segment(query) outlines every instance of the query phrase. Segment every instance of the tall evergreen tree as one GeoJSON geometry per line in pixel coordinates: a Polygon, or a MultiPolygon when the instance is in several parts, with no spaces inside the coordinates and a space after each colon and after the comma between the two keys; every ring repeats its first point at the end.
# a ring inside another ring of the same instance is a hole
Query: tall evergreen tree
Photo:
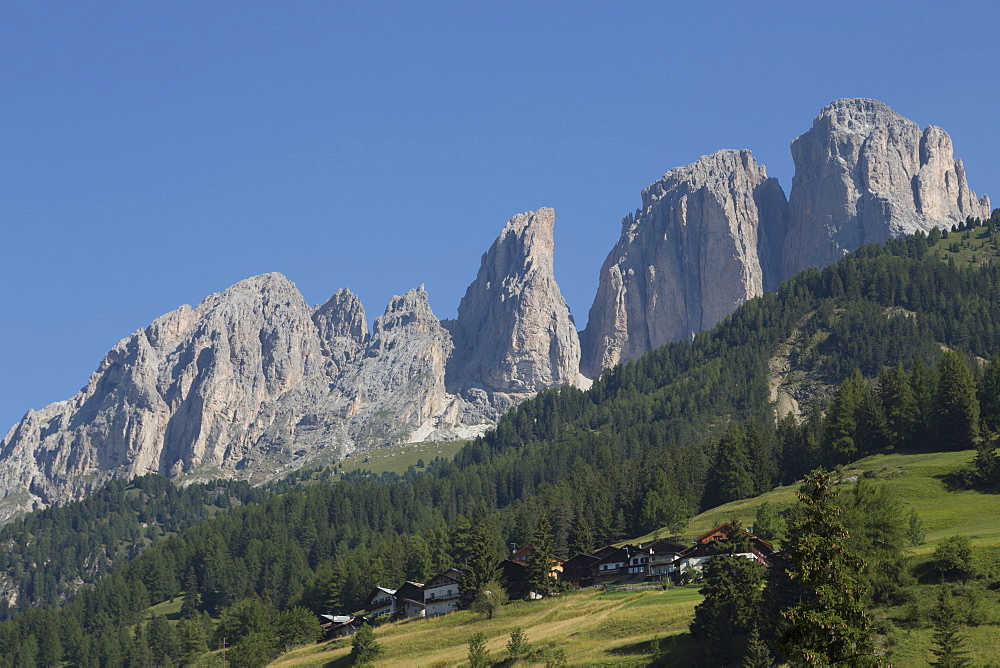
{"type": "Polygon", "coordinates": [[[858,420],[868,387],[859,369],[855,369],[853,373],[841,384],[836,393],[827,414],[825,448],[829,461],[839,463],[849,461],[857,457],[863,445],[859,442],[859,424],[858,420]]]}
{"type": "Polygon", "coordinates": [[[536,527],[531,546],[533,550],[528,560],[528,578],[532,591],[543,596],[550,594],[557,583],[552,576],[552,570],[556,562],[554,551],[554,541],[550,523],[546,515],[542,514],[536,527]]]}
{"type": "Polygon", "coordinates": [[[990,432],[1000,432],[1000,355],[995,355],[985,369],[979,384],[979,394],[982,422],[984,428],[990,432]]]}
{"type": "Polygon", "coordinates": [[[1000,487],[1000,464],[996,455],[997,446],[997,442],[987,439],[983,439],[977,449],[977,453],[973,463],[973,467],[978,483],[988,489],[1000,487]]]}
{"type": "Polygon", "coordinates": [[[858,584],[857,575],[864,566],[864,562],[849,553],[844,547],[849,534],[838,519],[841,510],[835,503],[836,494],[831,487],[831,475],[822,468],[808,475],[799,494],[801,508],[790,524],[790,545],[785,552],[790,564],[789,576],[802,587],[805,595],[797,604],[782,612],[786,624],[779,641],[784,657],[792,663],[806,665],[868,666],[876,664],[873,632],[864,606],[864,592],[858,584]]]}
{"type": "Polygon", "coordinates": [[[581,553],[589,554],[595,549],[594,542],[593,532],[582,512],[577,512],[573,524],[572,539],[570,545],[570,556],[581,553]]]}
{"type": "Polygon", "coordinates": [[[466,602],[470,603],[486,584],[499,579],[499,566],[500,556],[497,549],[499,538],[495,523],[484,505],[480,504],[477,508],[473,518],[471,545],[465,565],[465,573],[462,580],[462,586],[466,602]]]}
{"type": "Polygon", "coordinates": [[[914,439],[910,446],[922,449],[934,448],[934,444],[929,438],[933,433],[936,420],[936,411],[934,402],[937,384],[936,374],[933,368],[929,367],[922,357],[916,357],[910,376],[910,381],[917,409],[914,439]]]}
{"type": "Polygon", "coordinates": [[[706,506],[710,507],[752,496],[754,492],[754,483],[747,443],[747,435],[745,430],[739,423],[732,423],[718,443],[716,461],[710,476],[712,482],[706,489],[706,506]]]}
{"type": "Polygon", "coordinates": [[[938,367],[938,381],[935,402],[937,412],[935,434],[938,447],[945,450],[960,450],[976,447],[979,433],[979,404],[974,379],[963,356],[953,351],[944,351],[938,367]]]}
{"type": "Polygon", "coordinates": [[[703,570],[706,585],[700,590],[705,598],[695,609],[695,616],[689,627],[694,637],[703,641],[709,649],[708,658],[713,665],[727,665],[736,659],[747,636],[755,626],[762,598],[764,567],[752,560],[737,556],[717,556],[706,563],[703,570]]]}
{"type": "Polygon", "coordinates": [[[901,450],[910,446],[918,416],[917,403],[909,377],[901,363],[893,369],[882,373],[879,378],[879,394],[885,416],[888,444],[892,449],[901,450]]]}
{"type": "Polygon", "coordinates": [[[938,601],[934,617],[934,631],[933,638],[935,647],[931,650],[937,659],[930,665],[940,668],[964,668],[971,666],[971,662],[967,657],[968,652],[964,648],[965,638],[959,632],[960,627],[957,614],[943,585],[939,591],[938,601]]]}

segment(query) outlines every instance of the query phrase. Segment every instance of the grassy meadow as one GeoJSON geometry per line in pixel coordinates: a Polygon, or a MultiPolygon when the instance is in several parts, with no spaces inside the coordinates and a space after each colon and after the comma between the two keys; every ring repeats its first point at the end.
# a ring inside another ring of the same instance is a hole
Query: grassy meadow
{"type": "MultiPolygon", "coordinates": [[[[852,488],[851,478],[869,477],[886,486],[900,499],[919,514],[926,532],[926,543],[912,550],[914,554],[930,552],[944,538],[955,535],[968,535],[975,545],[1000,545],[1000,495],[953,489],[948,484],[949,474],[971,462],[975,456],[975,450],[953,452],[873,455],[837,470],[841,482],[837,488],[844,493],[852,488]]],[[[734,517],[751,527],[758,507],[767,501],[779,510],[796,503],[798,484],[779,487],[760,496],[733,502],[711,509],[692,518],[683,537],[693,538],[734,517]]],[[[667,530],[661,529],[639,539],[642,543],[668,534],[667,530]]]]}
{"type": "MultiPolygon", "coordinates": [[[[385,651],[376,663],[378,667],[456,666],[467,659],[469,637],[481,631],[488,637],[487,646],[494,661],[506,659],[506,644],[514,627],[522,627],[527,637],[531,653],[530,663],[543,664],[561,648],[569,665],[647,666],[651,640],[655,638],[669,639],[686,633],[694,608],[701,599],[697,587],[679,587],[666,590],[659,588],[636,591],[606,592],[595,589],[571,593],[540,601],[511,603],[503,607],[491,621],[478,614],[462,611],[431,619],[415,619],[384,625],[377,629],[377,636],[385,651]]],[[[351,639],[340,639],[288,653],[271,666],[350,666],[351,639]]]]}

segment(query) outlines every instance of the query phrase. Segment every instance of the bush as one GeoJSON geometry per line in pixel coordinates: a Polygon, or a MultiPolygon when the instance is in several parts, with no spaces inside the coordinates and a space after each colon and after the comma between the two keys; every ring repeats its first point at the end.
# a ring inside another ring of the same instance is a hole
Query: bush
{"type": "Polygon", "coordinates": [[[943,578],[953,581],[965,581],[975,577],[975,568],[973,560],[973,551],[970,539],[966,536],[953,536],[943,540],[935,550],[933,560],[937,571],[943,578]]]}
{"type": "Polygon", "coordinates": [[[377,640],[373,628],[365,623],[354,637],[351,654],[352,665],[357,666],[369,666],[374,664],[374,660],[382,653],[383,649],[381,645],[377,640]]]}

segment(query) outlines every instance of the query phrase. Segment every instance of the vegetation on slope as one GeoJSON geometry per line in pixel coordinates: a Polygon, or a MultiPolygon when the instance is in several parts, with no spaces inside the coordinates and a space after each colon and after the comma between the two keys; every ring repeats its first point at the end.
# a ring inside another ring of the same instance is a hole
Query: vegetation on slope
{"type": "MultiPolygon", "coordinates": [[[[920,447],[920,430],[903,430],[888,417],[898,414],[899,396],[886,403],[870,383],[849,376],[856,367],[868,378],[886,368],[899,370],[894,380],[920,392],[924,407],[940,405],[941,344],[982,358],[1000,350],[1000,267],[963,268],[933,259],[927,237],[918,235],[879,246],[867,246],[823,271],[807,270],[773,293],[747,303],[714,330],[658,350],[605,374],[588,393],[568,388],[543,393],[503,417],[495,431],[465,447],[452,462],[432,461],[424,474],[350,475],[334,486],[312,484],[263,503],[234,510],[162,542],[68,604],[61,613],[39,611],[0,625],[0,656],[10,656],[29,638],[62,634],[62,658],[84,663],[121,652],[131,641],[124,636],[149,605],[191,588],[197,609],[213,615],[249,597],[262,596],[280,609],[302,604],[316,611],[354,609],[373,584],[426,576],[468,559],[472,530],[469,519],[478,503],[495,512],[498,529],[493,547],[528,541],[539,515],[546,515],[554,528],[556,549],[613,541],[663,525],[682,526],[694,512],[722,500],[715,481],[724,478],[732,483],[721,491],[738,499],[799,478],[816,463],[835,465],[864,454],[901,447],[920,447]],[[769,408],[768,362],[778,344],[785,342],[796,329],[825,334],[810,357],[794,363],[814,367],[831,386],[848,379],[834,406],[835,429],[828,430],[817,410],[803,426],[786,421],[776,428],[769,408]],[[879,401],[889,429],[878,427],[879,401]],[[743,450],[748,463],[727,455],[743,450]],[[910,368],[898,368],[914,359],[926,360],[910,368]]],[[[980,369],[960,358],[951,362],[974,376],[980,369]]]]}

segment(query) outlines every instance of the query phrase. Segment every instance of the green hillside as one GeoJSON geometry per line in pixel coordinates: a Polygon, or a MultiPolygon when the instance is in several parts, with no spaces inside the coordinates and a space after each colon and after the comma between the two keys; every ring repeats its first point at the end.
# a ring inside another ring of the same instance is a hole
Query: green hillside
{"type": "MultiPolygon", "coordinates": [[[[374,585],[428,577],[448,567],[467,565],[476,554],[497,554],[532,541],[542,515],[549,521],[556,553],[621,541],[667,525],[672,533],[690,532],[715,521],[701,512],[788,487],[818,465],[831,468],[866,458],[913,456],[930,449],[964,451],[1000,429],[1000,364],[984,362],[1000,352],[1000,264],[943,262],[935,254],[941,242],[917,235],[859,249],[824,270],[808,269],[770,293],[746,303],[717,327],[607,371],[587,392],[569,387],[543,392],[506,414],[493,431],[463,446],[452,459],[423,457],[426,467],[400,472],[399,460],[357,462],[357,471],[305,471],[268,490],[270,498],[225,509],[225,494],[215,516],[144,548],[131,513],[115,514],[116,496],[67,523],[41,521],[9,529],[17,598],[0,627],[0,666],[36,647],[54,660],[88,664],[142,651],[147,641],[130,633],[151,606],[186,592],[198,613],[218,617],[247,600],[264,599],[280,613],[301,605],[314,612],[355,610],[374,585]],[[55,603],[47,592],[72,590],[77,571],[39,569],[38,546],[61,544],[60,563],[101,563],[103,545],[132,547],[96,585],[55,603]],[[801,374],[814,393],[799,396],[804,419],[775,419],[771,384],[776,372],[801,374]],[[82,544],[64,540],[82,527],[95,539],[82,544]],[[378,464],[383,473],[372,476],[362,469],[378,464]],[[786,366],[777,371],[772,363],[780,356],[786,366]]],[[[940,544],[950,523],[960,522],[961,502],[926,520],[932,544],[940,544]]],[[[990,540],[986,524],[975,534],[990,540]]]]}
{"type": "MultiPolygon", "coordinates": [[[[540,601],[508,603],[491,621],[466,610],[431,619],[416,619],[384,625],[378,629],[377,636],[385,651],[375,665],[388,667],[431,666],[455,666],[466,660],[470,635],[482,632],[488,637],[487,646],[495,662],[506,657],[506,644],[513,628],[522,627],[527,637],[531,658],[526,664],[544,665],[562,651],[569,665],[644,666],[648,664],[651,642],[657,638],[671,639],[685,634],[695,605],[701,600],[697,588],[686,587],[667,590],[657,589],[624,592],[582,591],[540,601]]],[[[271,666],[349,666],[350,639],[343,639],[294,651],[275,661],[271,666]]]]}
{"type": "MultiPolygon", "coordinates": [[[[1000,494],[988,494],[966,489],[955,489],[948,484],[949,476],[955,471],[971,463],[977,452],[971,450],[952,452],[908,454],[881,454],[868,457],[836,469],[841,482],[837,488],[845,494],[854,487],[853,478],[869,478],[888,488],[892,494],[918,513],[926,531],[926,542],[911,553],[930,552],[944,538],[955,535],[969,536],[976,545],[1000,547],[1000,494]]],[[[694,516],[682,536],[691,539],[733,518],[741,520],[745,526],[753,526],[757,510],[763,503],[768,503],[780,510],[795,504],[798,485],[793,484],[778,487],[760,496],[727,503],[694,516]]],[[[643,542],[670,535],[669,529],[659,529],[636,540],[643,542]]]]}
{"type": "MultiPolygon", "coordinates": [[[[494,620],[466,611],[428,620],[416,619],[380,626],[376,634],[384,649],[378,666],[457,665],[465,660],[471,635],[484,632],[494,660],[503,660],[509,633],[516,627],[524,628],[535,652],[532,663],[542,665],[561,649],[570,665],[649,666],[653,638],[662,639],[661,647],[678,658],[695,651],[696,643],[687,630],[695,607],[702,599],[696,586],[625,591],[584,590],[534,602],[516,602],[503,607],[494,620]]],[[[838,469],[838,475],[846,479],[837,487],[845,496],[855,484],[848,479],[858,476],[878,482],[922,517],[927,534],[927,543],[910,551],[910,568],[918,568],[942,539],[961,534],[973,538],[982,570],[997,566],[1000,556],[1000,495],[950,488],[946,481],[952,473],[972,461],[974,451],[937,453],[875,455],[838,469]]],[[[932,629],[906,623],[907,605],[878,609],[875,614],[883,628],[892,628],[885,645],[891,649],[889,660],[896,666],[925,666],[932,660],[932,629]]],[[[683,536],[691,538],[734,517],[752,523],[757,508],[765,502],[781,508],[794,503],[798,485],[787,485],[754,498],[728,504],[694,516],[683,536]]],[[[984,593],[982,617],[976,625],[963,627],[969,657],[978,665],[995,665],[1000,659],[1000,595],[984,593]]],[[[271,664],[277,666],[349,666],[350,640],[342,639],[292,651],[271,664]]],[[[935,584],[914,584],[908,598],[928,607],[935,584]]],[[[644,542],[669,532],[663,529],[630,542],[644,542]]]]}

